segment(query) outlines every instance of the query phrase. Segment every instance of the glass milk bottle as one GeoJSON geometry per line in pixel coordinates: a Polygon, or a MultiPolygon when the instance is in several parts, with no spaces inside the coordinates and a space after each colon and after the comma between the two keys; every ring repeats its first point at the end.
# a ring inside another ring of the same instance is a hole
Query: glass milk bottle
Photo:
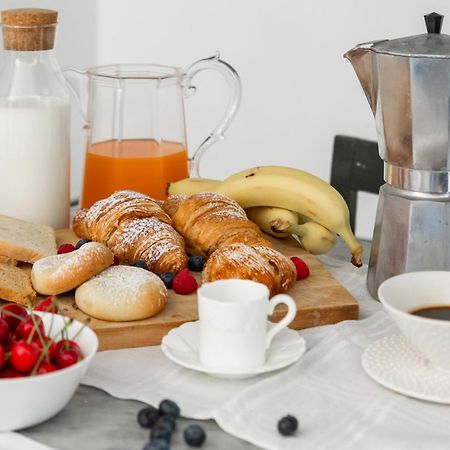
{"type": "Polygon", "coordinates": [[[68,227],[70,211],[70,184],[69,97],[64,78],[54,56],[53,49],[57,17],[57,11],[41,9],[14,9],[1,12],[4,51],[0,57],[0,214],[49,225],[58,228],[68,227]]]}

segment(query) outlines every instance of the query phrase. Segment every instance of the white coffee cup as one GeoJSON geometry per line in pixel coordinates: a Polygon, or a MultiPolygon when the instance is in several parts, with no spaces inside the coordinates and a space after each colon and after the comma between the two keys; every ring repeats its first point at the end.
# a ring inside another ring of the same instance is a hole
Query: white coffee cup
{"type": "Polygon", "coordinates": [[[378,296],[386,310],[413,347],[429,360],[433,365],[450,370],[450,321],[427,318],[413,315],[412,312],[425,307],[430,307],[438,305],[450,305],[450,271],[421,271],[407,273],[395,276],[384,281],[378,289],[378,296]]]}
{"type": "Polygon", "coordinates": [[[275,335],[292,322],[296,315],[297,309],[296,304],[290,296],[283,294],[276,295],[269,302],[269,289],[264,285],[250,280],[228,279],[203,284],[198,291],[198,299],[200,331],[199,336],[199,349],[201,364],[210,369],[234,372],[257,368],[264,364],[266,356],[266,351],[275,335]],[[273,313],[276,306],[281,303],[287,304],[288,310],[286,316],[278,323],[273,325],[269,331],[267,316],[273,313]]]}

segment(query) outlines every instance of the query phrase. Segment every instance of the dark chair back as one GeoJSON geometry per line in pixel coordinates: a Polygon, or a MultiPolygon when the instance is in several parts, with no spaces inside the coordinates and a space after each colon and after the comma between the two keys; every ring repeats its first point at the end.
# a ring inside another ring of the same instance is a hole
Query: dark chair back
{"type": "Polygon", "coordinates": [[[331,177],[330,183],[344,198],[349,208],[350,214],[350,224],[353,230],[355,229],[355,224],[357,200],[357,192],[362,191],[378,194],[380,186],[384,184],[383,173],[383,160],[379,157],[378,150],[378,146],[376,142],[347,136],[337,135],[334,141],[332,164],[331,177]]]}

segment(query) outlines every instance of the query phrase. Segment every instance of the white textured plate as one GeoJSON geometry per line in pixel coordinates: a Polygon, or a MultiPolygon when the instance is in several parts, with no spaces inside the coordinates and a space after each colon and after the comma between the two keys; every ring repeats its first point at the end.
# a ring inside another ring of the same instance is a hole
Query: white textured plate
{"type": "Polygon", "coordinates": [[[368,346],[362,354],[362,365],[367,374],[378,383],[387,388],[407,396],[428,401],[446,404],[450,404],[450,371],[444,370],[431,365],[427,359],[414,349],[403,335],[395,334],[380,339],[368,346]]]}
{"type": "Polygon", "coordinates": [[[267,352],[266,362],[263,366],[244,372],[235,372],[229,373],[217,372],[213,372],[202,365],[199,358],[198,339],[198,321],[186,323],[177,328],[171,330],[162,340],[161,344],[163,353],[172,361],[186,368],[202,372],[218,378],[233,379],[241,379],[255,376],[283,368],[294,363],[302,356],[306,349],[306,345],[305,341],[296,330],[284,329],[275,336],[270,347],[267,352]]]}

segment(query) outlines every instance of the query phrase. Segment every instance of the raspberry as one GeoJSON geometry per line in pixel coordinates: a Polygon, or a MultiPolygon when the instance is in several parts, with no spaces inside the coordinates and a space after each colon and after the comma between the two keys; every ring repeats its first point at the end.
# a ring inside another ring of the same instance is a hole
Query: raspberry
{"type": "Polygon", "coordinates": [[[75,250],[75,246],[69,243],[65,243],[65,244],[60,245],[57,251],[57,254],[63,254],[72,252],[75,250]]]}
{"type": "Polygon", "coordinates": [[[115,255],[114,254],[113,262],[113,266],[116,266],[120,264],[119,258],[115,255]]]}
{"type": "Polygon", "coordinates": [[[177,274],[173,280],[173,284],[172,287],[174,291],[178,294],[184,295],[188,295],[193,293],[197,290],[198,286],[196,279],[191,275],[188,269],[183,269],[177,274]]]}
{"type": "Polygon", "coordinates": [[[301,280],[306,278],[310,275],[310,271],[308,266],[303,260],[298,257],[295,256],[290,258],[291,260],[294,264],[296,268],[297,274],[297,280],[301,280]]]}

